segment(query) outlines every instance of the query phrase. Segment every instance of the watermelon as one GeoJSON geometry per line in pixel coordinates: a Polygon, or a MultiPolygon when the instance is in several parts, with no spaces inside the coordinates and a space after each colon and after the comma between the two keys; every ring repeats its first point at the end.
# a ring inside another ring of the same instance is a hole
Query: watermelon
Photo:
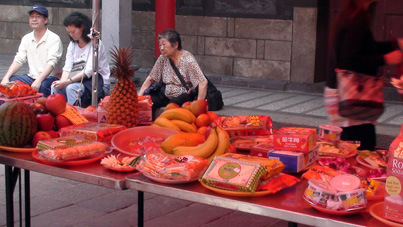
{"type": "Polygon", "coordinates": [[[22,102],[14,101],[4,103],[0,107],[0,145],[4,146],[17,147],[23,147],[31,142],[34,135],[38,129],[38,125],[35,114],[29,107],[29,105],[22,102]]]}

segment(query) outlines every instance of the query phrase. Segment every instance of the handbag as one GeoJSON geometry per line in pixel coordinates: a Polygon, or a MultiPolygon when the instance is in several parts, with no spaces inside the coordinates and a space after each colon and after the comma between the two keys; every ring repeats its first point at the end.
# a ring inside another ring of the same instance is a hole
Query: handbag
{"type": "MultiPolygon", "coordinates": [[[[210,111],[216,111],[221,109],[224,105],[222,97],[222,94],[207,77],[203,74],[205,78],[206,78],[208,82],[206,96],[206,100],[208,104],[208,107],[210,111]]],[[[187,89],[188,93],[196,99],[197,97],[198,91],[197,87],[195,90],[190,89],[188,85],[184,80],[182,76],[177,68],[171,60],[169,60],[171,65],[184,87],[187,89]]]]}
{"type": "Polygon", "coordinates": [[[164,99],[166,97],[165,94],[165,85],[162,81],[160,82],[155,82],[148,88],[144,91],[144,95],[147,95],[158,94],[161,99],[164,99]]]}
{"type": "Polygon", "coordinates": [[[343,117],[356,120],[375,121],[381,116],[384,111],[384,95],[383,86],[384,86],[382,77],[371,76],[346,70],[340,70],[336,69],[337,75],[338,89],[340,100],[339,105],[339,115],[343,117]]]}
{"type": "Polygon", "coordinates": [[[84,61],[79,61],[81,62],[73,63],[73,66],[69,74],[68,79],[69,79],[76,75],[82,71],[83,71],[86,65],[86,62],[84,61]]]}

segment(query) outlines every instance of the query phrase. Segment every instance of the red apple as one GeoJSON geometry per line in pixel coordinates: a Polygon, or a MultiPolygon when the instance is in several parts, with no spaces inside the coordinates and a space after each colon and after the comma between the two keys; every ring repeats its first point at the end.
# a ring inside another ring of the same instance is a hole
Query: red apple
{"type": "Polygon", "coordinates": [[[186,101],[188,102],[183,103],[181,107],[182,108],[184,108],[190,111],[191,111],[191,108],[190,107],[192,102],[190,101],[186,101]]]}
{"type": "Polygon", "coordinates": [[[64,127],[68,126],[73,125],[70,121],[69,119],[62,115],[58,115],[55,117],[55,121],[56,129],[59,130],[64,127]]]}
{"type": "Polygon", "coordinates": [[[45,131],[52,130],[54,126],[54,117],[50,114],[38,114],[37,113],[36,118],[38,122],[39,127],[39,131],[45,131]]]}
{"type": "Polygon", "coordinates": [[[62,94],[52,94],[48,96],[46,100],[46,106],[47,110],[57,116],[58,115],[66,111],[66,100],[62,94]]]}
{"type": "Polygon", "coordinates": [[[39,131],[35,133],[33,138],[32,140],[32,144],[35,148],[36,147],[39,141],[43,140],[52,139],[52,136],[48,133],[44,131],[39,131]]]}
{"type": "Polygon", "coordinates": [[[59,133],[53,130],[50,130],[45,132],[49,133],[48,134],[52,136],[52,138],[59,138],[60,137],[59,133]]]}
{"type": "Polygon", "coordinates": [[[201,114],[206,114],[208,111],[208,104],[206,100],[202,99],[198,100],[196,100],[191,103],[190,108],[191,112],[197,117],[198,116],[201,114]]]}

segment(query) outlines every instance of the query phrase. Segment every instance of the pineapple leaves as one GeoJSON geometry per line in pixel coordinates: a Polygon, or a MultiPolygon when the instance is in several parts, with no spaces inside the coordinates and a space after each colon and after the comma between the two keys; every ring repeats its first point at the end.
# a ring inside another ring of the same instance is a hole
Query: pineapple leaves
{"type": "Polygon", "coordinates": [[[133,66],[132,65],[134,52],[133,54],[133,49],[131,46],[126,48],[119,48],[115,46],[114,47],[110,52],[110,53],[112,57],[112,62],[114,66],[114,69],[112,69],[112,76],[113,76],[119,79],[120,78],[125,78],[129,79],[130,77],[134,76],[135,70],[133,66]]]}

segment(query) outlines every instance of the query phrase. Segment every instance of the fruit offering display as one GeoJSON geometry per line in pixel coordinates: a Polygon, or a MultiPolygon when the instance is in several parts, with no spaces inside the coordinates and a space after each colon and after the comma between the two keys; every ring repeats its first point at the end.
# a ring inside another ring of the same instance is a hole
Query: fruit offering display
{"type": "Polygon", "coordinates": [[[13,101],[5,103],[0,106],[0,145],[4,146],[17,147],[23,147],[30,143],[34,135],[37,131],[38,127],[38,123],[35,116],[34,112],[30,109],[28,105],[22,102],[13,101]]]}
{"type": "Polygon", "coordinates": [[[136,85],[131,79],[134,74],[134,68],[130,66],[132,65],[133,52],[131,47],[125,49],[121,48],[119,49],[115,47],[115,50],[111,52],[113,64],[115,65],[113,76],[117,77],[118,81],[114,86],[111,93],[109,102],[106,109],[107,113],[106,118],[107,123],[124,125],[128,128],[136,126],[138,124],[139,116],[139,108],[137,92],[136,85]]]}
{"type": "Polygon", "coordinates": [[[32,87],[20,81],[14,81],[7,83],[5,86],[1,85],[0,86],[0,96],[5,96],[10,98],[17,97],[29,96],[37,94],[37,91],[31,88],[32,87]]]}

